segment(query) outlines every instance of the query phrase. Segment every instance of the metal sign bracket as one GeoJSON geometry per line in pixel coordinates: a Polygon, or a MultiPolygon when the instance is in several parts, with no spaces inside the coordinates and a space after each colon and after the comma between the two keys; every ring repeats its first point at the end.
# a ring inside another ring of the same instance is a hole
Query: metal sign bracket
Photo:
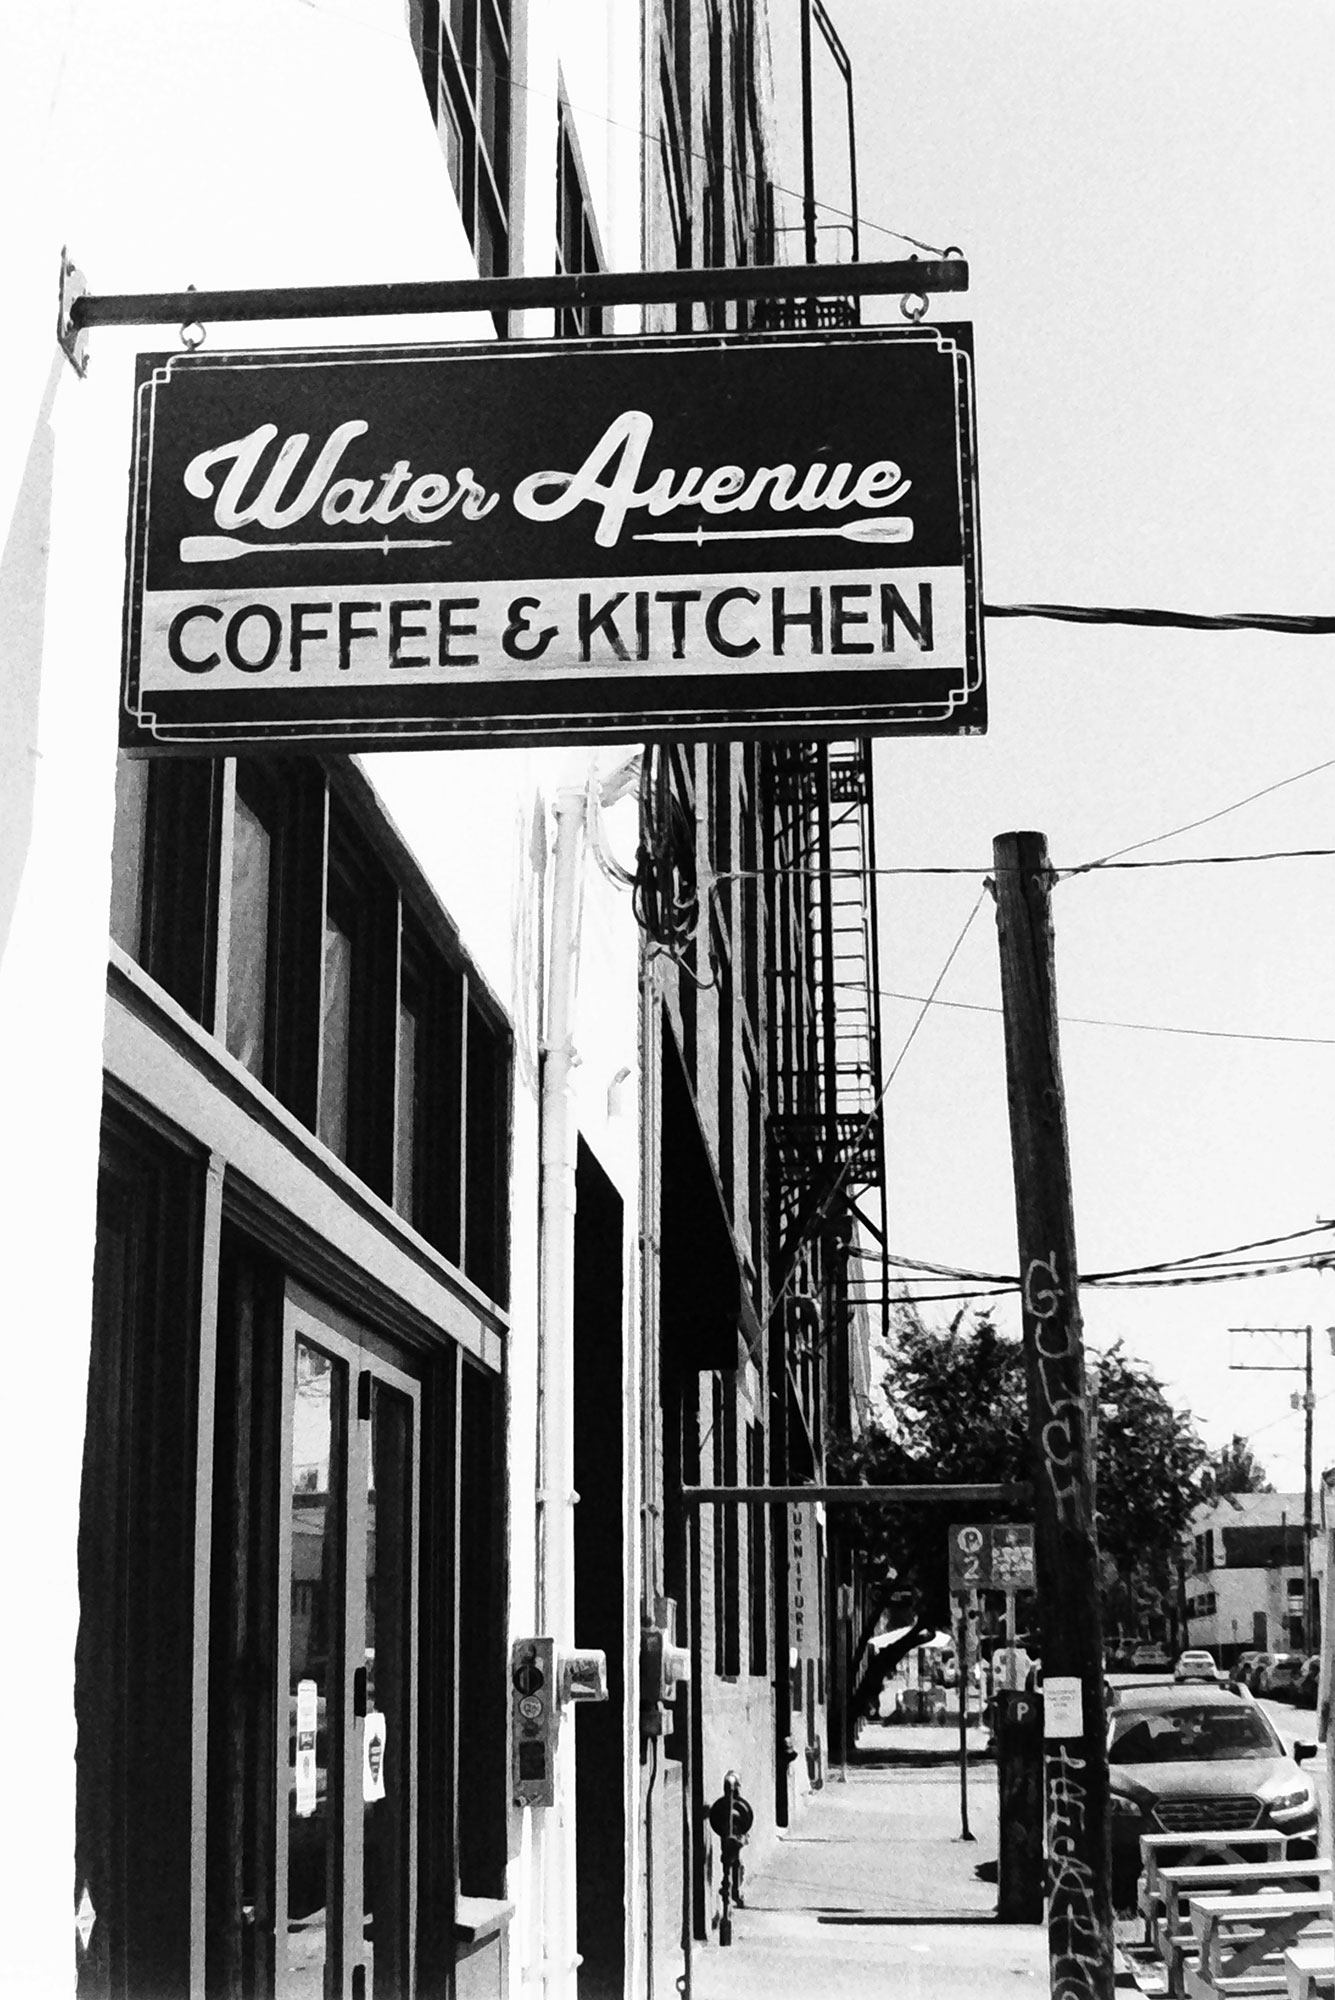
{"type": "Polygon", "coordinates": [[[912,294],[918,297],[968,290],[968,263],[958,254],[870,263],[724,267],[270,288],[243,290],[92,295],[82,274],[62,249],[58,332],[60,345],[81,377],[87,370],[86,334],[95,325],[164,325],[461,312],[507,313],[535,309],[575,310],[626,305],[666,305],[751,300],[806,300],[814,307],[820,299],[912,294]]]}
{"type": "Polygon", "coordinates": [[[88,287],[83,274],[68,256],[66,249],[62,246],[61,257],[57,334],[59,344],[80,379],[86,376],[88,364],[88,329],[76,325],[74,319],[75,304],[87,295],[88,287]]]}

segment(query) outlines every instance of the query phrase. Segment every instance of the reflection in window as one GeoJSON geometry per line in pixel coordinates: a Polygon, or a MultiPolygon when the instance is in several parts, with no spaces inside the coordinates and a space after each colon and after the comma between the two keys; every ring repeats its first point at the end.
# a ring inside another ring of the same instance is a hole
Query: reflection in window
{"type": "Polygon", "coordinates": [[[1217,1707],[1175,1708],[1138,1717],[1132,1712],[1118,1719],[1108,1760],[1114,1764],[1159,1763],[1187,1760],[1224,1761],[1239,1759],[1272,1759],[1282,1755],[1282,1747],[1259,1710],[1241,1702],[1217,1707]]]}
{"type": "Polygon", "coordinates": [[[510,112],[509,107],[509,0],[450,0],[430,18],[425,8],[414,7],[414,37],[428,100],[432,106],[464,227],[475,252],[479,276],[503,274],[509,267],[510,112]]]}
{"type": "Polygon", "coordinates": [[[348,1129],[349,1046],[352,975],[352,939],[328,916],[325,924],[321,1005],[321,1041],[317,1136],[341,1158],[347,1158],[348,1129]]]}
{"type": "Polygon", "coordinates": [[[405,1002],[400,1004],[396,1088],[394,1192],[394,1205],[400,1214],[412,1221],[414,1214],[414,1162],[416,1139],[416,1115],[418,1016],[416,1010],[405,1002]]]}
{"type": "Polygon", "coordinates": [[[296,1344],[290,1489],[291,1541],[288,1821],[287,1952],[294,1992],[322,1992],[328,1951],[327,1918],[336,1797],[331,1801],[329,1780],[337,1752],[336,1718],[329,1705],[339,1554],[337,1532],[339,1494],[333,1489],[336,1438],[335,1373],[331,1358],[299,1339],[296,1344]]]}
{"type": "Polygon", "coordinates": [[[121,753],[118,757],[116,773],[110,935],[131,957],[139,957],[141,942],[148,784],[150,767],[146,759],[132,759],[121,753]]]}
{"type": "Polygon", "coordinates": [[[410,1660],[412,1554],[412,1408],[407,1398],[377,1382],[372,1405],[366,1527],[364,1656],[367,1680],[367,1716],[363,1773],[364,1937],[368,1945],[369,1991],[376,1996],[408,1993],[408,1931],[411,1830],[411,1785],[407,1751],[411,1741],[410,1660]]]}
{"type": "Polygon", "coordinates": [[[226,1047],[254,1075],[263,1076],[264,1066],[268,978],[270,882],[272,841],[268,828],[238,794],[234,812],[228,949],[226,1047]]]}

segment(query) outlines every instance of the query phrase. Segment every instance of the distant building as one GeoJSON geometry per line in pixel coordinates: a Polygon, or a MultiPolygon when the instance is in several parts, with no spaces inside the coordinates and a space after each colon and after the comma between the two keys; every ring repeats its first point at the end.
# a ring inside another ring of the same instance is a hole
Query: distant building
{"type": "MultiPolygon", "coordinates": [[[[1303,1495],[1267,1493],[1227,1496],[1200,1508],[1191,1522],[1192,1564],[1187,1577],[1187,1643],[1192,1647],[1208,1647],[1223,1665],[1231,1665],[1243,1651],[1294,1651],[1303,1649],[1303,1495]]],[[[1312,1550],[1313,1583],[1310,1646],[1315,1646],[1320,1627],[1321,1563],[1318,1542],[1314,1536],[1312,1550]]]]}

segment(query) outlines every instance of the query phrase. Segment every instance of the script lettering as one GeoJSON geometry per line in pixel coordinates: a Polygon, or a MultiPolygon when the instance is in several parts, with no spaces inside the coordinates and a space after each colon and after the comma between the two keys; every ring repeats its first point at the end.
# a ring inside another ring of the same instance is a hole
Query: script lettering
{"type": "Polygon", "coordinates": [[[883,508],[907,494],[913,484],[891,460],[875,460],[855,475],[851,462],[810,464],[800,478],[793,464],[758,468],[748,477],[744,468],[726,464],[707,473],[696,465],[679,475],[669,466],[643,487],[640,480],[653,431],[653,419],[646,411],[628,410],[615,417],[575,471],[545,470],[524,477],[514,489],[514,506],[521,515],[538,522],[559,520],[586,502],[597,508],[599,516],[594,538],[601,547],[616,546],[631,510],[643,509],[656,518],[690,504],[711,515],[752,511],[767,493],[771,510],[814,512],[826,509],[883,508]]]}

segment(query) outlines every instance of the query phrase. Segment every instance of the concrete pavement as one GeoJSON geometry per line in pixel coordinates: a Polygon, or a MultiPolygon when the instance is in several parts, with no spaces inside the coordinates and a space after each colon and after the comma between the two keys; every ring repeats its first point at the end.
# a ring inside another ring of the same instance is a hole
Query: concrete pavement
{"type": "MultiPolygon", "coordinates": [[[[692,1958],[691,2000],[833,2000],[845,1994],[872,2000],[999,2000],[1001,1996],[1044,1995],[1049,1991],[1045,1927],[996,1923],[997,1798],[995,1768],[988,1760],[969,1765],[967,1806],[972,1842],[962,1841],[957,1728],[869,1724],[861,1732],[858,1757],[843,1780],[836,1768],[744,1887],[745,1905],[734,1916],[732,1946],[697,1945],[692,1958]]],[[[984,1747],[982,1731],[969,1730],[971,1757],[984,1747]]]]}

